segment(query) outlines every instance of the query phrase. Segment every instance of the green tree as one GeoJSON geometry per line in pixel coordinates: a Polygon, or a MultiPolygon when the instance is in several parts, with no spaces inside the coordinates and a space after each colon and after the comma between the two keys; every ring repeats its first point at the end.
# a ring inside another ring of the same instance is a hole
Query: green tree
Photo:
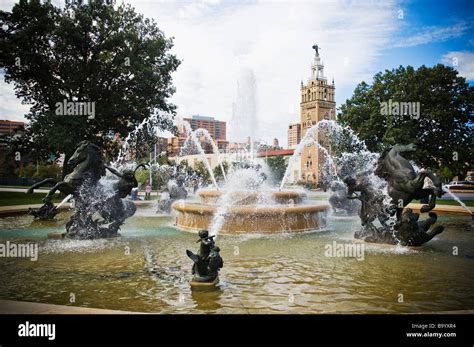
{"type": "MultiPolygon", "coordinates": [[[[116,132],[125,137],[147,118],[151,122],[137,135],[146,140],[154,139],[151,130],[155,126],[174,131],[172,120],[176,107],[167,100],[174,92],[171,75],[179,65],[179,60],[169,52],[173,44],[172,39],[166,38],[155,22],[140,15],[128,4],[115,5],[113,1],[94,0],[90,1],[66,0],[64,8],[56,7],[49,2],[37,0],[20,0],[10,12],[0,11],[0,35],[2,46],[0,57],[0,68],[4,69],[6,83],[14,83],[16,96],[32,106],[26,117],[29,121],[25,133],[25,141],[17,145],[21,151],[34,153],[36,159],[45,158],[52,153],[57,155],[64,153],[66,163],[80,141],[87,139],[103,147],[108,155],[117,150],[113,136],[116,132]],[[57,106],[64,101],[76,103],[88,102],[95,106],[95,119],[84,115],[61,115],[57,106]]],[[[68,171],[66,165],[63,174],[68,171]]]]}
{"type": "Polygon", "coordinates": [[[206,166],[202,161],[198,161],[195,165],[194,170],[198,177],[199,176],[203,181],[204,182],[208,182],[210,179],[210,174],[206,166]]]}
{"type": "MultiPolygon", "coordinates": [[[[213,170],[213,172],[214,176],[217,181],[223,181],[224,179],[224,175],[223,173],[220,165],[217,165],[213,170]]],[[[224,170],[226,175],[227,175],[229,168],[229,164],[225,161],[221,163],[224,170]]]]}
{"type": "Polygon", "coordinates": [[[273,174],[274,178],[277,182],[281,181],[283,177],[287,167],[287,162],[284,155],[278,155],[274,156],[265,158],[265,162],[268,166],[273,174]]]}
{"type": "Polygon", "coordinates": [[[410,66],[377,73],[374,77],[372,86],[362,81],[356,88],[352,97],[343,104],[340,109],[339,120],[342,124],[349,125],[367,145],[371,151],[381,151],[388,146],[398,143],[403,144],[414,143],[418,146],[416,152],[411,155],[412,159],[421,166],[448,173],[447,167],[453,175],[464,174],[469,168],[473,158],[473,124],[470,120],[474,111],[474,87],[468,85],[465,80],[452,68],[439,64],[431,68],[422,66],[416,70],[410,66]],[[390,100],[396,102],[421,103],[418,115],[414,112],[404,112],[388,115],[386,107],[390,100]]]}

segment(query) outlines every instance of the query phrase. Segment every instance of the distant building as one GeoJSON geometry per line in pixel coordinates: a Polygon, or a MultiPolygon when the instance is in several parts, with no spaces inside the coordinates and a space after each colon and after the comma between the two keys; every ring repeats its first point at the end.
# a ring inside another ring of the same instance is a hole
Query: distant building
{"type": "Polygon", "coordinates": [[[231,142],[230,142],[228,146],[228,152],[231,153],[241,153],[248,152],[248,147],[247,143],[231,142]]]}
{"type": "Polygon", "coordinates": [[[5,135],[11,135],[15,133],[22,132],[24,131],[24,127],[25,123],[24,122],[16,121],[4,120],[0,120],[0,136],[5,135]]]}
{"type": "Polygon", "coordinates": [[[301,139],[301,124],[299,123],[294,123],[289,125],[288,130],[288,148],[292,149],[296,149],[297,145],[300,143],[301,139]]]}
{"type": "Polygon", "coordinates": [[[207,130],[211,136],[218,147],[220,151],[227,151],[228,142],[226,138],[226,122],[214,119],[216,118],[197,115],[194,115],[190,118],[184,118],[183,120],[188,122],[191,126],[192,130],[196,130],[200,128],[207,130]]]}
{"type": "Polygon", "coordinates": [[[278,149],[276,150],[260,151],[257,155],[258,158],[262,158],[278,156],[289,156],[293,155],[294,151],[293,149],[278,149]]]}
{"type": "Polygon", "coordinates": [[[273,138],[272,142],[272,146],[276,148],[277,148],[281,147],[279,145],[279,140],[277,138],[273,138]]]}
{"type": "Polygon", "coordinates": [[[192,130],[195,130],[199,128],[202,128],[207,130],[215,141],[220,140],[226,141],[226,122],[217,120],[212,117],[207,117],[198,115],[194,115],[190,118],[184,118],[184,121],[187,121],[191,126],[192,130]]]}
{"type": "MultiPolygon", "coordinates": [[[[183,118],[183,120],[189,123],[193,131],[201,128],[207,130],[219,149],[220,152],[225,152],[228,148],[228,142],[226,138],[226,122],[214,119],[216,118],[197,115],[194,115],[190,118],[183,118]]],[[[168,139],[168,144],[167,151],[169,156],[177,156],[186,140],[187,136],[183,128],[178,128],[179,136],[168,139]]],[[[201,138],[200,141],[205,142],[205,138],[201,138]]]]}
{"type": "MultiPolygon", "coordinates": [[[[336,109],[335,96],[335,88],[334,81],[330,84],[327,83],[327,79],[324,75],[324,66],[321,61],[317,46],[314,45],[315,53],[313,62],[311,66],[311,75],[306,84],[301,83],[301,99],[300,106],[301,128],[301,137],[303,138],[306,132],[315,125],[322,119],[335,120],[336,109]]],[[[315,145],[311,145],[304,148],[301,155],[301,180],[308,183],[319,183],[320,179],[320,166],[324,159],[320,154],[318,147],[315,145]]],[[[316,138],[320,144],[324,144],[325,140],[319,133],[316,133],[316,138]]]]}
{"type": "Polygon", "coordinates": [[[180,151],[186,140],[186,136],[179,136],[177,137],[173,137],[168,139],[167,146],[167,152],[168,156],[175,156],[179,155],[180,151]]]}

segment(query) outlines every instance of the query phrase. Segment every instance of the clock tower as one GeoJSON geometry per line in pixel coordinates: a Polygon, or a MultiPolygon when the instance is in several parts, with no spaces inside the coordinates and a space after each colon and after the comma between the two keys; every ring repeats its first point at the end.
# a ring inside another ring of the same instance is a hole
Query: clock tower
{"type": "MultiPolygon", "coordinates": [[[[336,116],[335,90],[334,79],[331,84],[327,84],[327,79],[324,75],[324,65],[320,57],[318,44],[312,47],[315,51],[314,59],[311,65],[311,76],[305,85],[302,80],[300,89],[301,93],[300,109],[301,125],[301,138],[303,138],[308,130],[319,122],[320,120],[325,119],[335,120],[336,116]]],[[[301,175],[300,179],[304,182],[317,184],[320,180],[320,166],[325,158],[324,155],[315,144],[310,144],[303,149],[301,156],[301,175]]],[[[315,139],[322,144],[324,140],[318,133],[315,133],[315,139]]]]}

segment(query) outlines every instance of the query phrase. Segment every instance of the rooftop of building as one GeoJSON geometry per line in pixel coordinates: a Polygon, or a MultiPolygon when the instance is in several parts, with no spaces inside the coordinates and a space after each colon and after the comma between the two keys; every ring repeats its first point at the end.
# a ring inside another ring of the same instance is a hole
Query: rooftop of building
{"type": "Polygon", "coordinates": [[[209,116],[193,115],[191,116],[191,120],[195,120],[210,121],[219,121],[217,120],[213,117],[209,116]]]}
{"type": "Polygon", "coordinates": [[[264,151],[257,153],[257,157],[267,157],[283,155],[293,155],[294,151],[293,149],[277,149],[279,150],[274,150],[264,151]]]}

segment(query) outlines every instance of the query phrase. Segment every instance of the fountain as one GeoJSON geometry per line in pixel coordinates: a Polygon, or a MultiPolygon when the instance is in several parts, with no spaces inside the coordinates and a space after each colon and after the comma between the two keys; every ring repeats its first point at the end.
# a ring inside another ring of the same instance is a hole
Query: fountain
{"type": "Polygon", "coordinates": [[[260,165],[254,165],[247,168],[240,168],[228,174],[228,181],[221,190],[200,190],[198,194],[201,202],[193,202],[180,200],[173,203],[172,207],[177,213],[176,226],[182,230],[194,232],[204,229],[209,229],[212,235],[225,234],[298,232],[323,229],[326,225],[326,213],[329,206],[325,203],[307,203],[305,199],[306,195],[303,191],[289,190],[276,190],[265,184],[266,176],[260,165]]]}
{"type": "MultiPolygon", "coordinates": [[[[227,183],[222,182],[219,189],[204,189],[197,192],[201,201],[179,200],[172,205],[177,215],[177,229],[173,224],[175,218],[167,214],[147,215],[136,213],[120,227],[121,238],[101,239],[100,230],[95,230],[93,240],[50,240],[48,235],[62,226],[72,211],[59,211],[56,220],[33,220],[33,216],[18,216],[0,219],[0,240],[37,242],[39,256],[36,262],[13,258],[1,260],[3,274],[9,281],[0,281],[0,296],[6,299],[31,301],[60,305],[98,307],[119,310],[159,313],[352,313],[416,313],[473,309],[474,298],[466,294],[474,285],[471,274],[474,236],[471,222],[461,216],[442,215],[438,218],[432,211],[424,221],[409,209],[393,208],[392,198],[403,191],[391,171],[378,164],[379,155],[368,151],[353,138],[343,150],[331,142],[332,152],[321,149],[331,185],[332,203],[341,211],[347,202],[355,201],[361,208],[360,213],[371,221],[365,228],[356,216],[329,214],[329,204],[308,199],[305,190],[289,189],[280,182],[270,182],[270,174],[265,166],[254,163],[228,168],[227,183]],[[336,243],[340,245],[364,245],[366,262],[326,255],[325,248],[336,243]],[[86,300],[71,304],[64,293],[74,293],[79,287],[86,300]],[[399,291],[411,299],[402,304],[393,299],[399,291]],[[405,247],[423,243],[435,233],[439,236],[431,240],[428,247],[405,247]],[[199,251],[193,253],[198,237],[179,229],[199,232],[199,251]],[[225,280],[218,281],[223,262],[220,253],[225,257],[225,280]],[[450,233],[437,233],[442,229],[434,222],[442,224],[450,233]],[[327,232],[297,233],[304,230],[316,231],[326,228],[327,232]],[[294,294],[296,305],[288,300],[288,293],[294,294]],[[247,234],[219,238],[219,234],[247,234]],[[367,205],[363,201],[376,201],[377,205],[367,205]],[[424,271],[407,271],[407,263],[412,268],[424,271]],[[354,236],[369,243],[354,242],[354,236]],[[388,232],[384,232],[380,219],[384,221],[388,232]],[[366,232],[375,232],[373,241],[366,232]],[[340,292],[345,292],[346,300],[341,300],[340,292]],[[387,290],[387,283],[391,283],[394,290],[387,290]],[[192,261],[193,275],[189,270],[192,261]]],[[[91,185],[92,180],[78,182],[85,186],[71,191],[77,206],[71,217],[79,214],[101,216],[103,202],[110,199],[107,208],[113,210],[133,184],[134,173],[116,169],[110,176],[122,175],[119,180],[107,180],[99,173],[95,185],[91,185]],[[92,209],[84,208],[87,200],[92,209]]],[[[193,180],[180,170],[163,167],[178,187],[181,183],[180,174],[187,180],[193,180]]],[[[351,133],[336,124],[322,122],[314,130],[351,133]]],[[[66,178],[63,192],[74,182],[66,178]]],[[[415,168],[415,182],[421,181],[420,174],[415,168]]],[[[317,136],[308,136],[308,142],[315,143],[317,136]]],[[[80,161],[75,171],[88,163],[80,161]]],[[[289,165],[297,165],[296,155],[289,165]]],[[[410,200],[402,198],[402,205],[410,200]]],[[[430,197],[436,190],[431,187],[430,197]]]]}
{"type": "Polygon", "coordinates": [[[50,190],[43,200],[44,204],[41,208],[35,211],[29,211],[36,217],[42,219],[49,219],[55,216],[59,209],[52,204],[51,200],[56,191],[60,191],[67,196],[61,204],[73,196],[75,212],[67,223],[65,236],[69,238],[82,239],[90,239],[117,236],[121,226],[127,218],[135,214],[136,208],[133,202],[124,199],[131,193],[132,188],[137,187],[138,183],[135,177],[136,171],[141,167],[145,167],[144,163],[139,165],[134,170],[126,169],[120,172],[104,164],[99,147],[87,141],[82,141],[67,164],[72,168],[72,172],[65,176],[64,181],[57,182],[53,179],[49,178],[35,184],[28,189],[27,193],[33,193],[34,189],[38,188],[47,183],[55,183],[54,187],[50,190]],[[98,182],[106,173],[106,169],[119,178],[108,187],[98,182]],[[97,215],[101,217],[94,220],[97,215]]]}

